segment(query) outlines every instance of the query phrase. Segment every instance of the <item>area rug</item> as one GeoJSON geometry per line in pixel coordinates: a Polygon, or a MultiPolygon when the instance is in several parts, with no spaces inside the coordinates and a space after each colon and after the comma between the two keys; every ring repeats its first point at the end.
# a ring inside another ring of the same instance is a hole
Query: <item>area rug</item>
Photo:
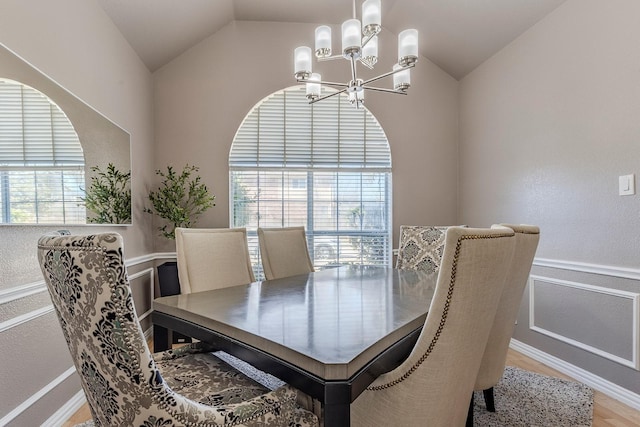
{"type": "MultiPolygon", "coordinates": [[[[487,412],[482,392],[477,392],[474,398],[474,427],[583,427],[592,425],[593,407],[593,390],[580,383],[538,374],[513,367],[507,366],[500,382],[494,387],[495,413],[487,412]]],[[[257,369],[250,365],[220,351],[217,356],[269,388],[273,389],[284,383],[278,379],[257,369]]],[[[74,427],[93,427],[93,421],[87,421],[74,427]]]]}
{"type": "Polygon", "coordinates": [[[501,380],[494,389],[495,413],[487,412],[482,392],[476,392],[474,398],[474,427],[580,427],[592,425],[593,409],[593,390],[580,383],[538,374],[514,367],[507,366],[501,380]]]}

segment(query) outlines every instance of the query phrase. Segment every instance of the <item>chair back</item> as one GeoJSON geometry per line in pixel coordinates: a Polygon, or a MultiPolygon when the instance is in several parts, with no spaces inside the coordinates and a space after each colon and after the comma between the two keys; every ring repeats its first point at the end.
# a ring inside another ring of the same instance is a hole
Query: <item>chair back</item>
{"type": "Polygon", "coordinates": [[[266,279],[270,280],[313,272],[314,270],[309,254],[305,231],[304,227],[288,227],[286,228],[258,228],[259,243],[263,268],[266,279]]]}
{"type": "Polygon", "coordinates": [[[97,426],[134,425],[156,425],[152,420],[173,418],[171,413],[193,405],[202,406],[177,395],[166,386],[152,358],[136,315],[123,259],[123,245],[121,236],[114,232],[95,235],[81,236],[59,236],[47,235],[40,238],[38,244],[38,257],[43,275],[84,391],[94,422],[97,426]]]}
{"type": "Polygon", "coordinates": [[[246,284],[255,281],[247,243],[246,228],[217,228],[213,229],[201,228],[175,228],[178,272],[181,290],[183,294],[246,284]]]}
{"type": "Polygon", "coordinates": [[[352,425],[382,426],[395,425],[461,426],[465,423],[470,400],[478,370],[514,250],[514,233],[510,228],[488,229],[451,227],[446,230],[444,251],[435,291],[424,326],[416,344],[408,358],[397,368],[379,377],[352,403],[352,425]]]}
{"type": "Polygon", "coordinates": [[[401,225],[400,231],[398,255],[396,261],[396,268],[421,271],[428,273],[435,273],[439,270],[444,250],[446,226],[413,226],[401,225]]]}
{"type": "Polygon", "coordinates": [[[522,298],[528,279],[539,240],[540,232],[538,227],[529,225],[499,224],[514,230],[516,243],[512,262],[498,306],[497,311],[482,360],[476,381],[475,390],[485,390],[496,385],[503,374],[509,345],[515,326],[515,322],[519,311],[522,298]]]}

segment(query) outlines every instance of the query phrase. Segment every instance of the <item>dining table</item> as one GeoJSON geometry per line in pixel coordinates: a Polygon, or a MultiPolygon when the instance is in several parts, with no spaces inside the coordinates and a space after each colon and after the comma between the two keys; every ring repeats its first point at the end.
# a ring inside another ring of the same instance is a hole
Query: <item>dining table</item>
{"type": "Polygon", "coordinates": [[[375,266],[346,265],[285,278],[257,281],[249,284],[193,293],[161,297],[154,300],[152,312],[154,351],[169,349],[172,330],[212,344],[217,348],[235,356],[297,388],[321,403],[324,425],[333,427],[350,426],[350,405],[378,376],[399,366],[410,354],[423,327],[436,286],[437,274],[375,266]]]}

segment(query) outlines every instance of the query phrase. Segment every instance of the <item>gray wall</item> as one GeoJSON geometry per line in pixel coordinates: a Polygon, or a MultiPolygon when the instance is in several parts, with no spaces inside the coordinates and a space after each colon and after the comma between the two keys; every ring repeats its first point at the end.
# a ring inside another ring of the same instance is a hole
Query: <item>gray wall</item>
{"type": "MultiPolygon", "coordinates": [[[[3,0],[0,5],[0,42],[105,116],[130,133],[132,158],[133,226],[125,227],[87,226],[70,228],[75,234],[112,230],[125,236],[125,258],[141,257],[154,251],[148,215],[142,212],[144,197],[153,179],[153,151],[152,82],[151,75],[96,2],[83,0],[29,0],[3,0]]],[[[61,227],[31,226],[0,226],[0,326],[12,325],[0,333],[0,421],[12,411],[25,409],[9,425],[38,425],[51,416],[80,389],[76,374],[55,381],[73,365],[54,313],[47,310],[51,303],[42,285],[42,278],[36,259],[36,240],[42,234],[61,227]],[[55,387],[42,398],[31,402],[34,395],[50,385],[55,387]],[[16,299],[12,295],[25,295],[25,286],[36,285],[36,293],[16,299]],[[31,320],[13,325],[14,321],[24,315],[31,320]]],[[[149,286],[150,275],[145,273],[133,282],[141,296],[149,286]]],[[[130,268],[130,274],[145,269],[148,265],[142,263],[130,268]]]]}
{"type": "MultiPolygon", "coordinates": [[[[216,196],[216,206],[206,213],[197,224],[202,227],[228,227],[229,221],[228,190],[229,186],[228,155],[235,134],[245,116],[255,104],[271,93],[296,84],[293,74],[293,51],[297,46],[312,43],[315,25],[301,24],[253,22],[233,22],[154,73],[157,168],[163,169],[169,164],[181,168],[186,163],[199,166],[204,181],[216,196]]],[[[416,68],[412,70],[412,86],[408,96],[367,93],[366,105],[383,127],[390,143],[393,165],[393,229],[397,230],[400,224],[449,224],[455,221],[457,176],[457,82],[425,58],[420,58],[416,68]]],[[[396,59],[396,35],[384,31],[380,36],[382,57],[375,70],[380,74],[389,70],[396,59]]],[[[350,72],[346,61],[333,61],[316,67],[328,81],[346,81],[350,72]]],[[[171,251],[174,243],[159,239],[158,248],[171,251]]],[[[381,79],[380,86],[390,87],[391,83],[381,79]]]]}
{"type": "Polygon", "coordinates": [[[640,196],[618,196],[618,175],[640,173],[640,39],[640,3],[636,0],[569,0],[462,80],[460,86],[460,186],[459,221],[471,225],[484,225],[496,222],[519,222],[539,225],[541,229],[538,264],[532,272],[543,277],[536,286],[533,301],[526,295],[515,335],[517,339],[636,392],[640,393],[640,372],[598,352],[630,356],[634,332],[630,296],[618,296],[620,290],[638,295],[640,271],[640,196]],[[537,315],[535,323],[541,330],[530,330],[529,302],[537,315]]]}

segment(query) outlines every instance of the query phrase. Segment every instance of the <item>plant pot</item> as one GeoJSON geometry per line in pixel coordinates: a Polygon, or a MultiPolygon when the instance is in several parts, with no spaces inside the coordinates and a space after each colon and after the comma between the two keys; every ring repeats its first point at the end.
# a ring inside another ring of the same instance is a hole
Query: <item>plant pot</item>
{"type": "MultiPolygon", "coordinates": [[[[160,296],[167,296],[180,294],[180,286],[177,266],[177,262],[166,262],[157,266],[157,267],[160,296]]],[[[192,342],[192,338],[173,331],[173,344],[184,343],[188,343],[192,342]]]]}
{"type": "Polygon", "coordinates": [[[180,287],[178,275],[177,262],[166,262],[157,266],[160,296],[167,296],[180,294],[180,287]]]}

